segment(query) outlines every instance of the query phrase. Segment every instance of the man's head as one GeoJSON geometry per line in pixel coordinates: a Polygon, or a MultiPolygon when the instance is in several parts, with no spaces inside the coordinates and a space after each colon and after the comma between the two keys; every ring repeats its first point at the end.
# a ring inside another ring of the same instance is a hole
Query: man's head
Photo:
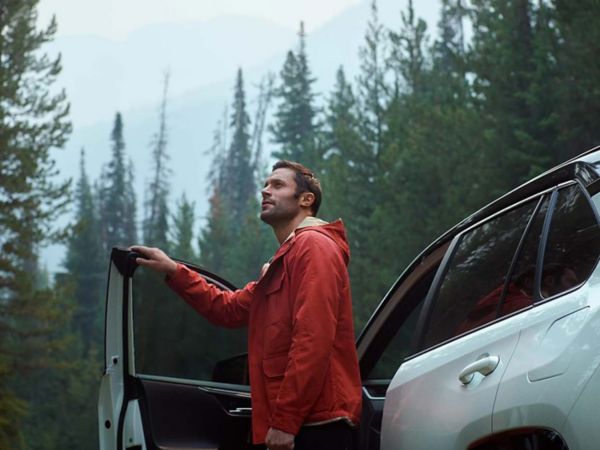
{"type": "Polygon", "coordinates": [[[281,224],[292,220],[299,215],[312,216],[316,215],[320,206],[322,194],[319,180],[314,175],[311,171],[299,163],[282,160],[273,165],[272,172],[267,179],[261,192],[263,200],[261,206],[261,212],[260,216],[263,221],[271,225],[281,224]]]}
{"type": "Polygon", "coordinates": [[[562,264],[556,263],[550,263],[545,265],[544,264],[542,275],[542,284],[541,289],[544,297],[550,297],[567,290],[579,284],[577,275],[574,270],[562,264]]]}

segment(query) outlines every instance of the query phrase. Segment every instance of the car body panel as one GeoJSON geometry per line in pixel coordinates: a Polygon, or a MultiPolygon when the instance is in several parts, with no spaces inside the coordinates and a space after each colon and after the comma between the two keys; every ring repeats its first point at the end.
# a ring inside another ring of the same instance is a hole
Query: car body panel
{"type": "Polygon", "coordinates": [[[491,433],[492,412],[497,390],[519,339],[519,327],[512,321],[507,320],[457,339],[416,356],[403,363],[393,379],[386,394],[382,427],[382,449],[408,448],[413,449],[431,449],[435,448],[464,449],[472,442],[491,433]],[[499,364],[493,372],[486,376],[476,373],[472,381],[465,386],[457,379],[464,368],[485,355],[499,357],[499,364]]]}
{"type": "MultiPolygon", "coordinates": [[[[569,293],[523,313],[519,319],[523,327],[519,344],[499,390],[494,410],[493,425],[494,433],[528,424],[543,426],[562,432],[583,427],[587,423],[593,427],[588,416],[586,422],[570,423],[574,406],[600,365],[600,297],[597,293],[600,288],[600,268],[596,267],[592,276],[583,286],[569,293]]],[[[579,440],[575,446],[569,433],[565,433],[570,448],[594,448],[597,442],[579,440]]]]}

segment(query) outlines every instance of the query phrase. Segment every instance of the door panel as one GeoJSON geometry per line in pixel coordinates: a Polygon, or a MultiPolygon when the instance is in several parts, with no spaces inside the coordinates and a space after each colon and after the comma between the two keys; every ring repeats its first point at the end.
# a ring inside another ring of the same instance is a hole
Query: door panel
{"type": "Polygon", "coordinates": [[[207,392],[201,386],[143,379],[139,379],[144,427],[150,431],[147,435],[148,448],[167,449],[250,449],[255,447],[249,444],[250,440],[248,423],[249,419],[250,404],[249,391],[244,398],[235,392],[218,394],[207,392]]]}
{"type": "Polygon", "coordinates": [[[496,395],[497,388],[518,341],[519,329],[509,319],[439,347],[405,362],[394,377],[387,392],[382,423],[382,450],[404,448],[429,450],[434,448],[463,450],[472,442],[485,436],[491,432],[492,405],[496,395]],[[497,367],[486,376],[476,371],[468,384],[462,384],[458,377],[466,367],[485,356],[496,356],[499,360],[497,367]]]}

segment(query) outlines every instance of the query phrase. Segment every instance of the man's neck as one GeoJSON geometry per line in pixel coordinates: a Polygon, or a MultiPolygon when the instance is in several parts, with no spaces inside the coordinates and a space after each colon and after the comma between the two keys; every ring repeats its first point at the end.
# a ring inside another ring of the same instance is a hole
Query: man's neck
{"type": "Polygon", "coordinates": [[[280,225],[274,225],[273,230],[280,245],[284,242],[305,218],[309,216],[308,212],[300,214],[290,221],[280,225]]]}

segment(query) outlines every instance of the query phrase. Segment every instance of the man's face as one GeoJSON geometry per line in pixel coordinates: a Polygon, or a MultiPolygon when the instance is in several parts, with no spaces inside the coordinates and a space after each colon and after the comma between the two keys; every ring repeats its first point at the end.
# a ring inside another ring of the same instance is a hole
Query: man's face
{"type": "Polygon", "coordinates": [[[300,199],[295,196],[296,190],[295,173],[292,169],[284,168],[280,168],[273,171],[267,179],[261,192],[262,198],[260,218],[266,223],[270,225],[278,224],[287,222],[295,218],[301,210],[300,203],[300,199]]]}

